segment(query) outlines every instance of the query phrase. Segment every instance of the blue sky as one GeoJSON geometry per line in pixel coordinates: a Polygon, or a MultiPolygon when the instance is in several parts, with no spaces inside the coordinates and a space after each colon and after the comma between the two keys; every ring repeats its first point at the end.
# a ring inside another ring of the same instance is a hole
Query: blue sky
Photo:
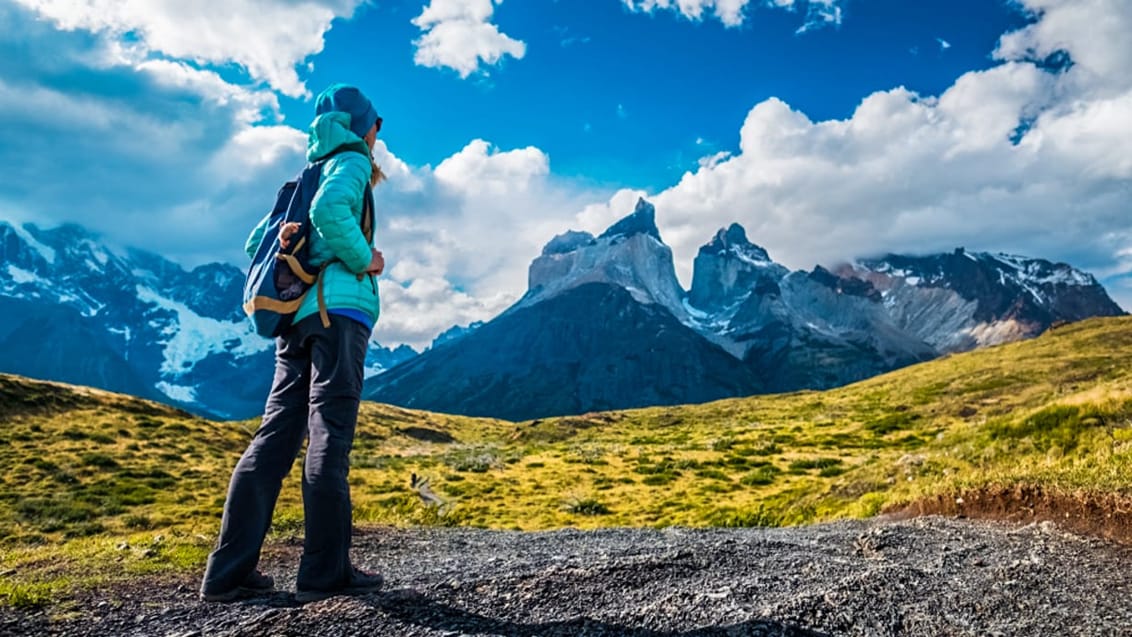
{"type": "Polygon", "coordinates": [[[421,346],[448,326],[492,317],[525,292],[527,265],[551,237],[570,228],[600,233],[644,195],[655,202],[661,234],[673,249],[679,278],[688,285],[694,252],[720,228],[736,220],[781,263],[796,269],[889,251],[923,253],[964,247],[1064,260],[1096,274],[1122,306],[1132,307],[1132,46],[1132,4],[1124,0],[314,0],[0,0],[0,218],[48,226],[73,220],[103,234],[107,242],[150,249],[187,265],[221,259],[243,266],[240,246],[281,181],[299,169],[314,95],[330,82],[354,82],[371,96],[386,121],[376,155],[391,178],[379,191],[379,243],[390,265],[382,284],[384,310],[377,340],[421,346]],[[1051,54],[1072,62],[1050,68],[1051,54]]]}
{"type": "MultiPolygon", "coordinates": [[[[802,35],[796,32],[808,23],[804,4],[790,11],[751,5],[743,25],[731,28],[711,17],[693,23],[676,11],[635,14],[618,1],[510,0],[497,6],[492,19],[502,32],[526,42],[523,59],[510,58],[462,82],[454,69],[441,72],[413,64],[414,44],[421,31],[409,21],[421,11],[419,0],[361,6],[355,19],[334,26],[306,81],[312,90],[343,79],[358,83],[375,99],[388,123],[383,136],[403,160],[415,165],[437,164],[473,137],[487,139],[504,149],[534,145],[551,156],[556,174],[613,186],[659,190],[671,184],[708,152],[737,149],[737,127],[753,105],[776,95],[815,119],[847,118],[866,94],[902,85],[926,95],[938,94],[965,72],[994,65],[991,55],[1001,34],[1029,21],[1020,7],[994,0],[872,0],[846,4],[840,25],[816,25],[802,35]]],[[[310,120],[310,101],[284,99],[286,122],[300,128],[310,120]]]]}

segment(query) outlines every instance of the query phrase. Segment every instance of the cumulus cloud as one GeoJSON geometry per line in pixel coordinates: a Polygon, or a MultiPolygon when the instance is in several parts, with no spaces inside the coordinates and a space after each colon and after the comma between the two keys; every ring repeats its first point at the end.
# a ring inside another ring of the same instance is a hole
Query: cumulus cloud
{"type": "Polygon", "coordinates": [[[411,22],[424,32],[414,43],[417,49],[414,58],[415,63],[421,66],[437,68],[452,68],[464,79],[484,66],[496,65],[506,55],[522,60],[526,52],[526,44],[504,34],[491,21],[495,6],[503,0],[431,0],[419,16],[411,22]]]}
{"type": "Polygon", "coordinates": [[[9,5],[0,7],[0,134],[6,141],[0,152],[6,168],[0,179],[0,216],[47,226],[73,221],[101,233],[112,243],[141,246],[189,264],[220,259],[240,262],[239,238],[231,237],[231,227],[249,225],[265,211],[280,182],[301,159],[306,136],[279,123],[278,96],[268,88],[227,83],[217,73],[180,61],[108,51],[106,40],[91,36],[82,29],[61,32],[53,20],[42,20],[37,11],[9,5]],[[52,55],[28,56],[31,49],[51,49],[52,55]],[[67,184],[67,196],[59,196],[59,183],[67,184]]]}
{"type": "Polygon", "coordinates": [[[546,177],[549,173],[549,157],[538,148],[530,147],[508,151],[500,151],[484,140],[476,139],[469,143],[465,148],[442,161],[435,170],[436,177],[442,183],[471,195],[521,193],[529,190],[533,180],[546,177]]]}
{"type": "Polygon", "coordinates": [[[576,224],[575,213],[586,204],[608,195],[552,177],[548,155],[536,147],[501,150],[485,140],[476,139],[435,167],[412,168],[402,178],[413,179],[416,189],[401,189],[395,176],[376,191],[379,222],[377,244],[386,256],[388,270],[381,283],[383,315],[375,334],[381,343],[407,343],[419,349],[428,345],[437,334],[453,325],[491,319],[514,302],[526,291],[528,266],[551,237],[576,224]]]}
{"type": "Polygon", "coordinates": [[[350,16],[362,0],[303,0],[296,2],[281,2],[269,0],[104,0],[14,0],[65,30],[85,30],[129,43],[122,51],[137,48],[173,58],[218,65],[234,63],[244,68],[249,75],[290,96],[303,96],[308,92],[295,71],[296,65],[322,50],[325,36],[335,18],[350,16]]]}
{"type": "MultiPolygon", "coordinates": [[[[1114,0],[1026,0],[1025,6],[1041,16],[1037,23],[1003,37],[997,52],[999,66],[964,75],[939,96],[923,96],[899,87],[867,96],[849,119],[816,122],[777,98],[754,105],[741,126],[738,154],[709,157],[673,186],[655,195],[660,229],[673,248],[681,280],[689,282],[692,258],[714,229],[737,220],[747,227],[749,236],[790,267],[803,268],[886,251],[921,252],[946,250],[961,245],[971,249],[1008,251],[1066,261],[1121,282],[1132,270],[1132,226],[1126,211],[1132,173],[1132,44],[1118,35],[1132,29],[1132,5],[1114,0]],[[1050,69],[1041,61],[1061,51],[1073,62],[1050,69]]],[[[1112,292],[1128,294],[1123,282],[1112,292]]]]}
{"type": "Polygon", "coordinates": [[[845,0],[622,0],[623,4],[631,10],[650,13],[657,9],[677,11],[686,18],[696,21],[702,20],[705,12],[709,10],[727,27],[739,27],[745,20],[748,5],[761,6],[794,10],[804,6],[806,18],[805,23],[797,30],[801,33],[825,25],[840,25],[842,18],[841,5],[845,0]]]}

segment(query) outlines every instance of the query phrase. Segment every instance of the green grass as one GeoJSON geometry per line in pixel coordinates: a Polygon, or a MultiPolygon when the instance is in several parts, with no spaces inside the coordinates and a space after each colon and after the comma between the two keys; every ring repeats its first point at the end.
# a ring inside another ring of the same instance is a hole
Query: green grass
{"type": "MultiPolygon", "coordinates": [[[[361,524],[460,526],[532,530],[574,526],[770,526],[874,515],[884,509],[931,496],[987,486],[1029,484],[1065,492],[1084,491],[1132,495],[1132,318],[1092,320],[1059,328],[1033,340],[939,359],[834,390],[724,400],[706,404],[597,413],[519,423],[433,414],[368,403],[362,405],[352,459],[351,482],[356,521],[361,524]],[[426,506],[408,487],[411,473],[428,478],[446,506],[426,506]]],[[[109,393],[0,375],[0,459],[8,469],[0,476],[0,563],[20,576],[0,576],[0,603],[33,607],[59,591],[132,574],[199,569],[216,533],[229,474],[259,422],[210,422],[167,407],[109,393]],[[131,550],[113,549],[125,541],[131,550]]],[[[299,470],[293,470],[284,486],[272,528],[273,539],[302,534],[299,470]]]]}

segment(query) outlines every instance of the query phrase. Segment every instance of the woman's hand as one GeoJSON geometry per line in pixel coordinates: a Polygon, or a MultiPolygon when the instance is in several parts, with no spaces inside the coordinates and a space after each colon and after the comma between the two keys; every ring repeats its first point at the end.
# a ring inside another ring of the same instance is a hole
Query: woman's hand
{"type": "Polygon", "coordinates": [[[367,274],[381,275],[384,269],[385,264],[382,252],[374,248],[370,248],[372,254],[370,263],[366,270],[367,274]]]}
{"type": "Polygon", "coordinates": [[[281,248],[286,249],[290,242],[290,237],[300,230],[300,224],[296,222],[291,222],[289,223],[285,223],[281,228],[279,234],[279,241],[281,248]]]}

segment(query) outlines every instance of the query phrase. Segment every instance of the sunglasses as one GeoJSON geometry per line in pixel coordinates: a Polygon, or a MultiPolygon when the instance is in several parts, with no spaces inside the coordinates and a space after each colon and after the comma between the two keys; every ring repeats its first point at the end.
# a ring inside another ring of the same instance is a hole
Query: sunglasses
{"type": "Polygon", "coordinates": [[[378,116],[375,123],[376,129],[375,133],[376,132],[380,132],[381,128],[382,128],[383,118],[379,116],[378,116]]]}

